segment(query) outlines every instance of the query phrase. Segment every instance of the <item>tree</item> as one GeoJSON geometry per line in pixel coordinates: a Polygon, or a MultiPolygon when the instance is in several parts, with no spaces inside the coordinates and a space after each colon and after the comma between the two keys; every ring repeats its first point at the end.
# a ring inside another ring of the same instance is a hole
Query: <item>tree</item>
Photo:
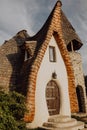
{"type": "Polygon", "coordinates": [[[8,94],[5,93],[1,91],[0,94],[0,130],[26,130],[25,126],[25,122],[23,120],[24,114],[26,110],[25,103],[25,97],[22,95],[16,92],[12,92],[8,94]]]}

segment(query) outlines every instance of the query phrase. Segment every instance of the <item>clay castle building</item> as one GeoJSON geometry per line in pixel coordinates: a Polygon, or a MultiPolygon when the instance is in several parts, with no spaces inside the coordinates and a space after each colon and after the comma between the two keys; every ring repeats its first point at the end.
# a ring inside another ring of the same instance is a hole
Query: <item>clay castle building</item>
{"type": "Polygon", "coordinates": [[[46,122],[49,117],[49,116],[60,115],[67,116],[71,116],[71,113],[75,113],[80,112],[86,113],[87,111],[87,106],[86,101],[87,103],[86,95],[82,65],[82,61],[80,53],[78,51],[82,46],[83,44],[72,25],[71,24],[67,18],[62,10],[62,5],[61,1],[57,1],[57,2],[47,20],[43,26],[38,33],[31,37],[28,35],[26,30],[23,30],[19,32],[13,37],[9,40],[4,42],[0,47],[0,89],[6,92],[13,91],[17,91],[25,95],[26,97],[26,105],[29,112],[25,114],[24,118],[26,122],[30,124],[32,126],[40,126],[45,122],[46,122]]]}

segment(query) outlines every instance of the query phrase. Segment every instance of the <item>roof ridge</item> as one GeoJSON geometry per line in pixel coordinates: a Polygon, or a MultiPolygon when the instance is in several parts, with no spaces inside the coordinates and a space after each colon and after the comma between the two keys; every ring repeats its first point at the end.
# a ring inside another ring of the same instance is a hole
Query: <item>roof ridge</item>
{"type": "Polygon", "coordinates": [[[78,50],[82,45],[82,43],[78,35],[77,35],[75,30],[70,22],[67,18],[65,14],[63,12],[61,8],[62,4],[63,3],[59,0],[58,0],[55,5],[53,9],[48,17],[46,21],[40,30],[32,37],[28,38],[28,40],[36,40],[37,42],[37,48],[39,49],[41,45],[45,42],[46,39],[50,40],[51,36],[52,36],[53,32],[56,32],[61,35],[62,38],[64,39],[66,46],[73,40],[76,40],[75,46],[79,46],[75,48],[78,50]]]}
{"type": "Polygon", "coordinates": [[[62,6],[62,4],[61,0],[58,0],[57,3],[58,4],[60,5],[58,6],[62,6]]]}
{"type": "MultiPolygon", "coordinates": [[[[58,0],[55,5],[53,9],[47,19],[45,23],[44,23],[42,27],[34,36],[29,38],[30,40],[34,39],[35,40],[36,38],[36,41],[39,37],[40,39],[39,34],[42,34],[43,36],[43,33],[47,34],[47,31],[48,33],[50,26],[53,24],[51,23],[55,20],[51,20],[56,18],[52,16],[55,16],[57,13],[59,14],[60,10],[59,11],[59,13],[58,10],[58,9],[62,9],[61,8],[62,4],[60,0],[58,0]],[[56,12],[56,14],[54,13],[56,12]],[[44,32],[44,30],[45,30],[45,31],[44,32]],[[57,11],[56,11],[56,10],[57,10],[57,11]]],[[[55,25],[55,24],[54,23],[54,25],[55,25]]],[[[45,36],[46,36],[46,35],[45,34],[45,36]]]]}

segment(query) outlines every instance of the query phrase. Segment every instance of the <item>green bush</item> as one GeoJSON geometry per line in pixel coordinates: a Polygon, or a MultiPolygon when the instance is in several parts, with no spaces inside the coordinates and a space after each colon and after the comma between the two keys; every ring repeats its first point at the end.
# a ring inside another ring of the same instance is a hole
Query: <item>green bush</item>
{"type": "Polygon", "coordinates": [[[16,92],[12,92],[8,94],[4,93],[5,92],[0,92],[0,130],[26,130],[25,126],[25,122],[23,120],[24,114],[26,110],[25,103],[25,97],[22,95],[16,92]]]}

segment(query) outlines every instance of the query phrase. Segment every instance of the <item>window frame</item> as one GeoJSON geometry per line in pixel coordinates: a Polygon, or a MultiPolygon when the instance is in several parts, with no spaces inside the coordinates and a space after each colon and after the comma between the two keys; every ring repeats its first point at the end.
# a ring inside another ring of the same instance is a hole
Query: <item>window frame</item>
{"type": "Polygon", "coordinates": [[[27,50],[25,50],[25,56],[24,61],[28,60],[29,58],[29,54],[27,50]]]}
{"type": "Polygon", "coordinates": [[[52,62],[56,62],[56,50],[55,46],[49,46],[49,61],[52,62]]]}

